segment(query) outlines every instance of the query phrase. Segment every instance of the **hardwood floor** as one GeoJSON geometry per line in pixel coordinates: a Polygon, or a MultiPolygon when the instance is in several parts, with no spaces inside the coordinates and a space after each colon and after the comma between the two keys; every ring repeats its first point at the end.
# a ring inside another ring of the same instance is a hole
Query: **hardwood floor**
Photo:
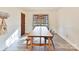
{"type": "MultiPolygon", "coordinates": [[[[55,47],[55,50],[53,50],[53,49],[52,47],[50,51],[76,51],[78,50],[76,49],[67,42],[61,38],[61,37],[56,34],[53,39],[55,47]]],[[[6,51],[30,51],[30,49],[26,48],[26,41],[24,40],[20,40],[16,42],[15,43],[5,50],[6,51]]],[[[33,51],[49,51],[48,48],[49,47],[43,46],[34,46],[32,50],[33,51]]],[[[34,43],[39,43],[39,38],[35,38],[34,43]]],[[[42,43],[44,43],[44,39],[42,37],[42,43]]]]}

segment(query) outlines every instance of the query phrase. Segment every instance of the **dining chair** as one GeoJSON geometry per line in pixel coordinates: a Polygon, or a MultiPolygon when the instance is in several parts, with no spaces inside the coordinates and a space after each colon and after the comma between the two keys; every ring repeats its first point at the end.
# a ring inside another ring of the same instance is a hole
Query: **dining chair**
{"type": "MultiPolygon", "coordinates": [[[[50,31],[50,32],[53,36],[51,40],[54,50],[55,48],[55,47],[54,43],[52,39],[54,38],[55,32],[51,30],[50,31]]],[[[48,38],[46,36],[45,39],[45,45],[47,42],[48,38]]]]}
{"type": "Polygon", "coordinates": [[[29,33],[24,33],[26,34],[22,35],[22,39],[26,40],[26,46],[28,49],[30,38],[28,37],[29,33]]]}

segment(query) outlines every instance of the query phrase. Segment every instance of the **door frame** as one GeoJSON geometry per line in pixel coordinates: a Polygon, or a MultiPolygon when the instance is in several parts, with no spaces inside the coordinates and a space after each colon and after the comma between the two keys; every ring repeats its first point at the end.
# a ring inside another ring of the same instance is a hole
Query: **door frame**
{"type": "Polygon", "coordinates": [[[21,11],[21,36],[25,34],[25,13],[22,13],[21,11]]]}

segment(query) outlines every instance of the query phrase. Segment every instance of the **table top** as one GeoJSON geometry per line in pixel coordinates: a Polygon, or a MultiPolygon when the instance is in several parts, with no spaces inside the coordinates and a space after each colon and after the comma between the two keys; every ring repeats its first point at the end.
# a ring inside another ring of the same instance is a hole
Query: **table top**
{"type": "Polygon", "coordinates": [[[42,26],[37,26],[32,30],[34,31],[30,32],[28,36],[31,37],[52,37],[52,35],[47,28],[48,27],[42,26]]]}

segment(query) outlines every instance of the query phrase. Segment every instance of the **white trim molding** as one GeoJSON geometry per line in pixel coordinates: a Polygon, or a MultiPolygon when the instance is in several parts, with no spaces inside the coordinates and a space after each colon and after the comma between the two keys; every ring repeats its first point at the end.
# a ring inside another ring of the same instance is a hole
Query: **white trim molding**
{"type": "Polygon", "coordinates": [[[78,50],[79,50],[79,46],[78,48],[76,45],[69,41],[69,39],[63,36],[59,33],[58,33],[55,31],[58,35],[70,44],[75,48],[78,50]]]}
{"type": "Polygon", "coordinates": [[[63,36],[55,30],[54,30],[56,34],[57,34],[63,39],[71,45],[78,50],[79,50],[79,46],[78,48],[77,45],[73,44],[69,39],[63,36]]]}

